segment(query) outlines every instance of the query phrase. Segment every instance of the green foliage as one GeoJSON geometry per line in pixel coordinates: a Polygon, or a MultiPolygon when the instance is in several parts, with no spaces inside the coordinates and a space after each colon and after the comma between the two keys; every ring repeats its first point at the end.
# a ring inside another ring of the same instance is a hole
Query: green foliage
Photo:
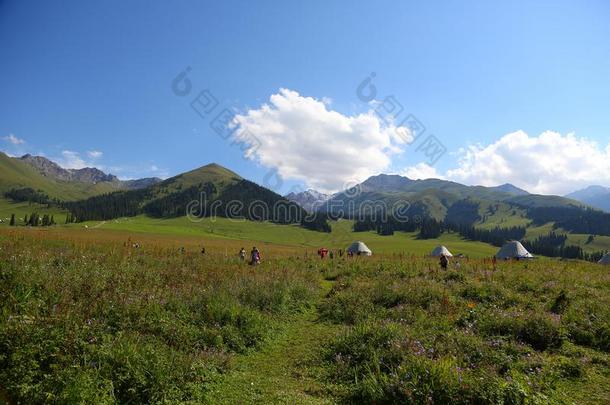
{"type": "Polygon", "coordinates": [[[201,402],[206,394],[207,383],[230,368],[230,359],[239,353],[248,353],[274,334],[277,324],[283,319],[311,307],[318,288],[315,276],[286,262],[273,262],[253,268],[220,256],[188,254],[176,254],[174,250],[105,246],[84,248],[69,244],[52,244],[29,238],[5,240],[0,253],[0,377],[3,388],[12,399],[25,403],[71,403],[75,402],[116,403],[172,403],[188,401],[201,402]]]}
{"type": "Polygon", "coordinates": [[[607,403],[610,396],[610,287],[605,269],[591,263],[544,260],[525,262],[498,262],[494,271],[490,260],[461,260],[461,267],[439,272],[436,260],[400,255],[327,259],[295,257],[274,259],[275,252],[267,252],[262,266],[252,267],[218,253],[209,241],[206,256],[148,245],[135,249],[129,244],[100,244],[93,246],[35,238],[11,229],[9,238],[0,234],[0,377],[4,394],[21,403],[459,403],[607,403]]]}
{"type": "MultiPolygon", "coordinates": [[[[608,382],[607,328],[610,324],[607,307],[610,302],[610,290],[603,276],[593,264],[561,265],[557,262],[499,263],[497,272],[491,272],[491,263],[462,264],[460,271],[435,272],[424,261],[402,262],[383,261],[340,274],[328,299],[319,305],[322,318],[348,326],[347,331],[328,344],[325,359],[330,369],[329,378],[344,388],[345,402],[384,403],[503,403],[507,404],[564,402],[564,398],[587,398],[589,385],[597,387],[597,379],[608,382]],[[605,361],[597,365],[590,363],[591,352],[605,361]],[[589,281],[583,285],[580,281],[584,276],[589,281]]],[[[608,389],[602,389],[597,399],[610,397],[608,389]]]]}

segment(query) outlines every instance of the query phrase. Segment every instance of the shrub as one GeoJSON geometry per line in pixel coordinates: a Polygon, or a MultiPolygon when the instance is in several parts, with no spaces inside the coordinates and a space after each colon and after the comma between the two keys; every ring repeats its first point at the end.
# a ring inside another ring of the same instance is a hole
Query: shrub
{"type": "Polygon", "coordinates": [[[556,314],[563,314],[566,310],[570,302],[566,292],[562,289],[555,299],[551,307],[551,312],[555,313],[556,314]]]}

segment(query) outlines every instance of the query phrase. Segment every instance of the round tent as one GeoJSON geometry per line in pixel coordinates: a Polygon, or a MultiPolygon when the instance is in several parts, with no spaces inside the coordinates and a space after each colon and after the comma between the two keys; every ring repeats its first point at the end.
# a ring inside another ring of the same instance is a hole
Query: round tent
{"type": "Polygon", "coordinates": [[[610,253],[608,253],[604,255],[598,262],[600,264],[606,265],[610,265],[610,253]]]}
{"type": "Polygon", "coordinates": [[[356,255],[372,256],[372,252],[363,242],[359,241],[355,241],[347,248],[347,252],[356,255]]]}
{"type": "Polygon", "coordinates": [[[446,256],[447,257],[453,257],[452,253],[444,246],[443,245],[439,245],[431,252],[431,256],[434,257],[446,256]]]}
{"type": "Polygon", "coordinates": [[[501,259],[516,259],[533,258],[533,254],[532,256],[519,241],[510,241],[503,245],[501,249],[496,253],[496,258],[501,259]]]}

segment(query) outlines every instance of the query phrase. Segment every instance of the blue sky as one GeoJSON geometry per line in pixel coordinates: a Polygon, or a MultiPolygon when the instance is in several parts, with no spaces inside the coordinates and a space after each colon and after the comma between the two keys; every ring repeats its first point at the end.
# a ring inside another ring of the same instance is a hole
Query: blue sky
{"type": "Polygon", "coordinates": [[[118,1],[90,2],[0,1],[0,149],[14,155],[25,153],[44,154],[68,166],[97,165],[124,178],[173,175],[212,162],[223,164],[248,178],[286,193],[295,184],[331,191],[376,172],[402,173],[415,177],[437,176],[473,184],[487,184],[509,181],[535,192],[562,193],[592,183],[610,185],[609,111],[610,77],[610,6],[606,1],[468,2],[449,1],[411,2],[270,2],[193,2],[118,1]],[[416,142],[397,143],[389,133],[400,126],[400,115],[392,124],[381,120],[378,130],[369,118],[390,94],[426,127],[425,137],[434,135],[448,151],[432,165],[416,142]],[[205,88],[219,101],[215,113],[226,107],[242,118],[239,129],[254,131],[258,149],[243,139],[223,139],[209,127],[213,117],[201,118],[189,104],[205,88]],[[180,98],[171,91],[172,80],[188,66],[192,92],[180,98]],[[357,98],[356,87],[373,72],[377,98],[367,103],[357,98]],[[284,177],[280,187],[264,177],[273,168],[284,177]],[[261,105],[267,103],[272,111],[267,115],[261,105]]]}

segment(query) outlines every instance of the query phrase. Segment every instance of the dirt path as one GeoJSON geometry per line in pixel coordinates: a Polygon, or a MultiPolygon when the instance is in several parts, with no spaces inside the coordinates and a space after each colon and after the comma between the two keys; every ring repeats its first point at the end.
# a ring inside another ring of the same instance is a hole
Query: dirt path
{"type": "MultiPolygon", "coordinates": [[[[247,355],[237,357],[235,366],[231,372],[210,387],[210,401],[222,404],[278,403],[293,404],[326,404],[334,402],[321,381],[315,377],[322,371],[316,363],[322,346],[341,330],[339,326],[319,321],[316,308],[303,313],[296,315],[284,330],[278,335],[268,342],[257,352],[247,355]]],[[[325,294],[331,288],[331,283],[325,283],[325,294]]]]}

